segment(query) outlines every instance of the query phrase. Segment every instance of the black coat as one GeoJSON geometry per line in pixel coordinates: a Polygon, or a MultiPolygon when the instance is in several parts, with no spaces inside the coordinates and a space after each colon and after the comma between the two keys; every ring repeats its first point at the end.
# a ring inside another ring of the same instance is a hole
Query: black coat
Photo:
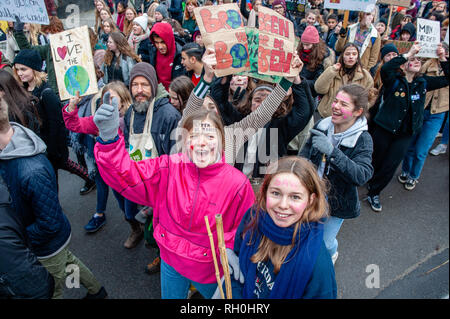
{"type": "Polygon", "coordinates": [[[42,122],[39,137],[44,141],[47,146],[47,154],[50,161],[54,164],[65,162],[68,158],[69,154],[67,143],[68,131],[66,128],[62,115],[62,108],[60,100],[51,87],[46,82],[39,87],[37,87],[33,90],[32,94],[40,100],[37,106],[39,115],[42,122]]]}
{"type": "Polygon", "coordinates": [[[11,200],[7,186],[3,182],[0,176],[0,278],[0,299],[48,299],[52,297],[54,289],[54,279],[37,259],[27,246],[26,232],[23,224],[19,216],[11,206],[11,200]]]}
{"type": "Polygon", "coordinates": [[[407,60],[402,56],[398,56],[383,65],[380,72],[384,90],[383,103],[379,108],[377,115],[374,119],[375,123],[390,132],[396,134],[414,135],[422,128],[426,94],[427,92],[445,87],[449,85],[448,74],[448,62],[441,62],[445,76],[428,76],[426,75],[418,76],[410,83],[407,82],[406,77],[401,74],[398,70],[407,60]]]}
{"type": "MultiPolygon", "coordinates": [[[[330,191],[328,195],[328,202],[330,206],[330,215],[336,217],[346,219],[358,217],[360,213],[360,200],[359,202],[357,187],[365,184],[372,177],[373,171],[372,163],[373,142],[369,132],[363,131],[357,140],[355,146],[351,148],[341,145],[333,150],[332,154],[326,160],[324,175],[329,180],[330,186],[330,191]]],[[[312,147],[312,137],[310,137],[301,151],[300,156],[307,158],[318,167],[322,160],[322,154],[316,149],[312,147]]],[[[320,122],[315,124],[314,128],[326,134],[328,132],[318,128],[320,122]]]]}

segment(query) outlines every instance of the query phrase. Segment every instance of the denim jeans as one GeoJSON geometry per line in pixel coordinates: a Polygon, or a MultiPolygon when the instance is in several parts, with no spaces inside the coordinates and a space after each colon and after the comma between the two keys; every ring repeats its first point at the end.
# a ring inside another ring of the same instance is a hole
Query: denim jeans
{"type": "Polygon", "coordinates": [[[447,116],[446,122],[443,131],[441,141],[440,143],[443,144],[448,145],[449,137],[449,116],[447,116]]]}
{"type": "Polygon", "coordinates": [[[431,114],[429,110],[424,110],[424,119],[422,128],[420,132],[414,136],[403,160],[402,169],[402,173],[409,175],[410,178],[415,179],[419,178],[429,151],[433,144],[437,133],[438,133],[442,125],[445,116],[445,112],[443,113],[431,114]]]}
{"type": "Polygon", "coordinates": [[[139,211],[138,212],[137,204],[132,202],[124,197],[119,193],[114,190],[113,189],[113,193],[117,200],[120,208],[124,213],[125,217],[126,220],[131,221],[129,220],[134,220],[134,218],[139,211]]]}
{"type": "Polygon", "coordinates": [[[97,203],[96,212],[99,213],[104,213],[106,210],[107,203],[109,194],[109,187],[103,180],[99,172],[97,172],[95,176],[95,180],[97,191],[96,189],[97,195],[97,203]]]}
{"type": "Polygon", "coordinates": [[[196,288],[205,299],[210,299],[213,295],[217,287],[217,283],[209,284],[203,284],[195,282],[185,277],[180,274],[172,267],[166,263],[161,259],[161,299],[186,299],[188,295],[189,289],[191,284],[196,288]]]}
{"type": "Polygon", "coordinates": [[[323,237],[325,245],[327,249],[330,254],[330,256],[332,256],[337,252],[338,246],[338,242],[336,238],[337,235],[339,231],[344,220],[344,219],[336,217],[330,216],[324,224],[324,230],[323,237]]]}

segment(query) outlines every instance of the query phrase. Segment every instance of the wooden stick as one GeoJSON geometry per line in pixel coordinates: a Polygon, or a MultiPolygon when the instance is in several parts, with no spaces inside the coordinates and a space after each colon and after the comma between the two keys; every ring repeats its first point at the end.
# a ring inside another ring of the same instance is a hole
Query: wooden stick
{"type": "Polygon", "coordinates": [[[342,26],[344,28],[346,28],[348,24],[349,14],[349,10],[345,10],[344,14],[344,18],[342,26]]]}
{"type": "Polygon", "coordinates": [[[390,26],[391,22],[391,18],[393,10],[393,5],[390,5],[390,12],[388,17],[386,29],[385,34],[387,34],[389,36],[391,32],[391,28],[390,26]]]}
{"type": "Polygon", "coordinates": [[[207,216],[204,217],[210,242],[213,259],[214,263],[216,279],[217,280],[219,289],[222,299],[226,299],[225,298],[220,277],[220,273],[217,261],[213,236],[212,234],[207,216]]]}
{"type": "Polygon", "coordinates": [[[224,238],[224,234],[222,216],[221,214],[217,214],[215,217],[216,221],[216,225],[219,249],[222,266],[224,273],[225,284],[226,290],[226,295],[227,299],[232,299],[232,295],[231,282],[229,268],[228,259],[226,253],[226,248],[224,238]]]}

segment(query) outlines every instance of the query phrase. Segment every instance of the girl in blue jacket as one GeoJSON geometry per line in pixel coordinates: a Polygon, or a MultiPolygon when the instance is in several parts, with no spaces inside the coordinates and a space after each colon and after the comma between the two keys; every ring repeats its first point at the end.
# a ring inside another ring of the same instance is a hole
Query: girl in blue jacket
{"type": "Polygon", "coordinates": [[[308,299],[312,298],[335,299],[337,290],[333,265],[323,240],[323,224],[321,220],[325,217],[328,208],[325,195],[326,185],[319,177],[314,166],[306,159],[292,156],[283,158],[271,165],[258,195],[255,205],[247,211],[236,233],[234,251],[227,250],[232,275],[233,298],[269,299],[308,299]]]}

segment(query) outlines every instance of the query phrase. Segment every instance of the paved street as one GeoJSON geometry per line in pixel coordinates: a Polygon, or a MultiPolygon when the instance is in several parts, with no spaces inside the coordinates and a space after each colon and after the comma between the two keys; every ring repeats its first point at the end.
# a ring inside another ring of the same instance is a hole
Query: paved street
{"type": "MultiPolygon", "coordinates": [[[[420,182],[413,192],[407,191],[394,179],[382,195],[383,213],[374,213],[363,201],[361,216],[353,220],[345,221],[338,236],[339,246],[339,257],[335,267],[338,286],[338,298],[440,298],[448,296],[449,278],[449,155],[428,158],[420,182]],[[379,270],[379,288],[376,288],[377,281],[367,277],[376,275],[376,266],[379,270]],[[366,280],[371,285],[376,287],[367,289],[366,280]]],[[[63,171],[60,174],[60,197],[63,208],[70,220],[72,228],[71,250],[87,264],[108,290],[110,298],[160,298],[160,282],[159,275],[149,276],[143,272],[145,264],[153,259],[155,252],[141,245],[133,250],[123,249],[123,242],[128,237],[129,227],[124,221],[115,199],[111,191],[107,209],[107,225],[97,233],[89,235],[85,233],[83,227],[95,211],[96,198],[95,191],[83,197],[78,194],[83,184],[82,180],[63,171]]],[[[66,290],[66,298],[79,298],[85,294],[85,288],[66,290]]],[[[366,194],[363,187],[360,191],[361,199],[366,194]]]]}

